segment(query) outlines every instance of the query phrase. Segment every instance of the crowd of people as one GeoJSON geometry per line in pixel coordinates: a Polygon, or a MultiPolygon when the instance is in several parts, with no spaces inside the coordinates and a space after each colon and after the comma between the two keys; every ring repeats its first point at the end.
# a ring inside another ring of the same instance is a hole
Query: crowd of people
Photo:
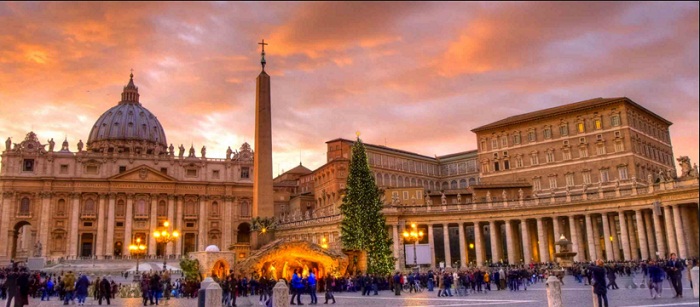
{"type": "MultiPolygon", "coordinates": [[[[488,266],[457,269],[433,269],[422,272],[413,271],[405,273],[399,272],[386,276],[367,274],[347,275],[336,278],[330,274],[320,277],[312,270],[302,275],[301,270],[295,270],[287,284],[291,298],[290,305],[303,305],[303,297],[309,296],[309,304],[318,304],[317,292],[325,293],[324,304],[335,304],[335,292],[361,292],[362,296],[378,295],[379,291],[391,291],[395,294],[437,290],[437,297],[483,294],[493,291],[526,291],[529,286],[546,281],[549,276],[564,277],[554,263],[532,263],[527,265],[492,264],[488,266]]],[[[89,276],[83,273],[70,271],[58,273],[29,272],[25,267],[14,265],[0,270],[0,299],[7,300],[6,307],[28,305],[30,297],[45,300],[60,300],[66,305],[71,304],[84,305],[90,295],[101,305],[103,301],[108,305],[127,285],[118,284],[109,276],[89,276]]],[[[620,276],[637,276],[642,287],[648,287],[651,299],[661,298],[664,280],[668,282],[676,297],[682,297],[682,282],[685,272],[690,280],[689,268],[697,265],[697,259],[680,260],[672,253],[669,259],[659,260],[617,262],[613,261],[576,262],[566,270],[579,283],[592,286],[601,306],[608,306],[607,291],[619,289],[616,279],[620,276]]],[[[144,306],[158,304],[163,299],[168,300],[172,297],[183,298],[198,298],[199,280],[186,280],[182,278],[172,278],[170,271],[159,272],[143,272],[140,276],[138,285],[144,306]]],[[[237,275],[231,271],[226,277],[214,279],[222,288],[222,304],[227,307],[236,306],[237,298],[253,296],[260,305],[271,305],[275,279],[263,277],[237,275]]]]}

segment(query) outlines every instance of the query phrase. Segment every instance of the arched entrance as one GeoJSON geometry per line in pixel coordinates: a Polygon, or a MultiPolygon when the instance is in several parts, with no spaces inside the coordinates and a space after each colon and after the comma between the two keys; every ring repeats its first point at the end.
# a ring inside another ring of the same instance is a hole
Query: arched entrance
{"type": "Polygon", "coordinates": [[[248,243],[250,242],[251,228],[249,224],[247,223],[242,223],[238,226],[237,233],[237,242],[240,243],[248,243]]]}
{"type": "Polygon", "coordinates": [[[33,249],[36,242],[36,233],[33,229],[32,225],[26,221],[19,221],[15,226],[13,230],[12,244],[11,255],[11,259],[24,260],[33,255],[33,249]]]}
{"type": "Polygon", "coordinates": [[[211,271],[212,276],[216,276],[220,280],[224,278],[228,275],[230,267],[229,263],[227,261],[223,260],[217,260],[214,264],[212,268],[212,273],[211,271]]]}
{"type": "Polygon", "coordinates": [[[92,257],[94,254],[94,235],[91,233],[83,233],[80,237],[80,246],[79,244],[80,252],[80,257],[92,257]]]}
{"type": "Polygon", "coordinates": [[[307,275],[312,271],[316,274],[318,278],[331,274],[337,276],[343,276],[348,265],[348,258],[345,254],[328,250],[316,244],[305,241],[287,242],[280,240],[276,240],[264,246],[260,249],[256,251],[248,258],[236,265],[238,271],[247,274],[269,277],[275,279],[283,278],[290,280],[294,270],[299,270],[303,275],[307,275]]]}

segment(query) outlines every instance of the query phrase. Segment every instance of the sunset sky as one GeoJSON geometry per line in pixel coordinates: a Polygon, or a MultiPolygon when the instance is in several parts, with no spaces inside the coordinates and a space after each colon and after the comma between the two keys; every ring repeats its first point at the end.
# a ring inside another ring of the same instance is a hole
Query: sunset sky
{"type": "Polygon", "coordinates": [[[325,141],[337,138],[354,138],[357,130],[365,142],[435,156],[476,149],[476,139],[471,129],[509,116],[593,98],[626,96],[672,122],[671,133],[675,157],[685,155],[698,162],[699,82],[699,6],[697,2],[553,3],[315,3],[162,3],[49,3],[1,2],[0,15],[0,138],[20,142],[31,129],[44,141],[53,137],[59,145],[66,135],[74,151],[78,140],[86,141],[90,128],[102,113],[117,104],[132,67],[143,105],[157,116],[165,130],[168,143],[207,148],[207,157],[224,157],[227,146],[238,149],[244,141],[253,145],[254,133],[255,79],[260,71],[260,39],[267,41],[266,71],[272,76],[273,153],[274,176],[300,163],[314,170],[326,161],[325,141]]]}

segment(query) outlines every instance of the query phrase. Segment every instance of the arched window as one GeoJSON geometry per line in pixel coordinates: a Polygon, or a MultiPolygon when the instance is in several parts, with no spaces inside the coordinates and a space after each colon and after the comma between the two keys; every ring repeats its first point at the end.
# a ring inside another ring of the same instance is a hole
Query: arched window
{"type": "Polygon", "coordinates": [[[21,199],[19,211],[19,215],[22,216],[29,216],[30,214],[30,202],[29,198],[25,197],[21,199]]]}
{"type": "Polygon", "coordinates": [[[459,183],[459,187],[462,188],[467,188],[467,183],[466,179],[461,179],[459,183]]]}
{"type": "Polygon", "coordinates": [[[250,208],[248,200],[242,200],[240,206],[240,215],[243,217],[249,217],[250,215],[250,208]]]}
{"type": "Polygon", "coordinates": [[[243,223],[238,226],[237,241],[239,243],[249,243],[250,241],[250,236],[251,232],[250,229],[250,225],[247,223],[243,223]]]}
{"type": "Polygon", "coordinates": [[[185,205],[185,215],[189,216],[193,216],[196,215],[196,206],[194,201],[187,201],[185,205]]]}
{"type": "Polygon", "coordinates": [[[470,178],[468,184],[469,182],[469,186],[473,185],[477,183],[475,178],[470,178]]]}
{"type": "Polygon", "coordinates": [[[141,199],[137,200],[135,208],[135,215],[138,216],[143,216],[147,215],[147,209],[145,200],[141,199]]]}
{"type": "Polygon", "coordinates": [[[119,216],[124,216],[125,214],[125,205],[124,200],[118,200],[116,206],[116,215],[119,216]]]}
{"type": "Polygon", "coordinates": [[[57,203],[57,208],[56,212],[58,216],[64,216],[66,208],[65,207],[65,200],[63,199],[59,199],[57,203]]]}
{"type": "Polygon", "coordinates": [[[167,205],[165,201],[163,200],[161,200],[158,205],[157,213],[158,217],[166,217],[167,215],[167,205]]]}
{"type": "Polygon", "coordinates": [[[452,180],[454,181],[451,181],[450,185],[450,189],[457,189],[458,187],[457,181],[456,180],[452,180]]]}
{"type": "Polygon", "coordinates": [[[94,215],[95,213],[95,203],[93,199],[89,199],[87,200],[86,200],[84,205],[83,212],[85,214],[94,215]]]}
{"type": "Polygon", "coordinates": [[[218,202],[214,201],[213,203],[212,201],[210,215],[217,216],[219,215],[219,206],[218,202]]]}

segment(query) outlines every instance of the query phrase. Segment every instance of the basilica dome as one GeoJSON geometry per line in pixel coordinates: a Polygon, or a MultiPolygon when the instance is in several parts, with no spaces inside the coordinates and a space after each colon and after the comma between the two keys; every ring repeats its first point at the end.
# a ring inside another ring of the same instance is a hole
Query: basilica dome
{"type": "Polygon", "coordinates": [[[138,89],[134,84],[132,73],[128,84],[124,88],[120,102],[101,115],[92,128],[87,143],[87,150],[95,152],[116,152],[146,154],[165,154],[167,150],[167,144],[164,130],[157,117],[140,104],[138,89]]]}

